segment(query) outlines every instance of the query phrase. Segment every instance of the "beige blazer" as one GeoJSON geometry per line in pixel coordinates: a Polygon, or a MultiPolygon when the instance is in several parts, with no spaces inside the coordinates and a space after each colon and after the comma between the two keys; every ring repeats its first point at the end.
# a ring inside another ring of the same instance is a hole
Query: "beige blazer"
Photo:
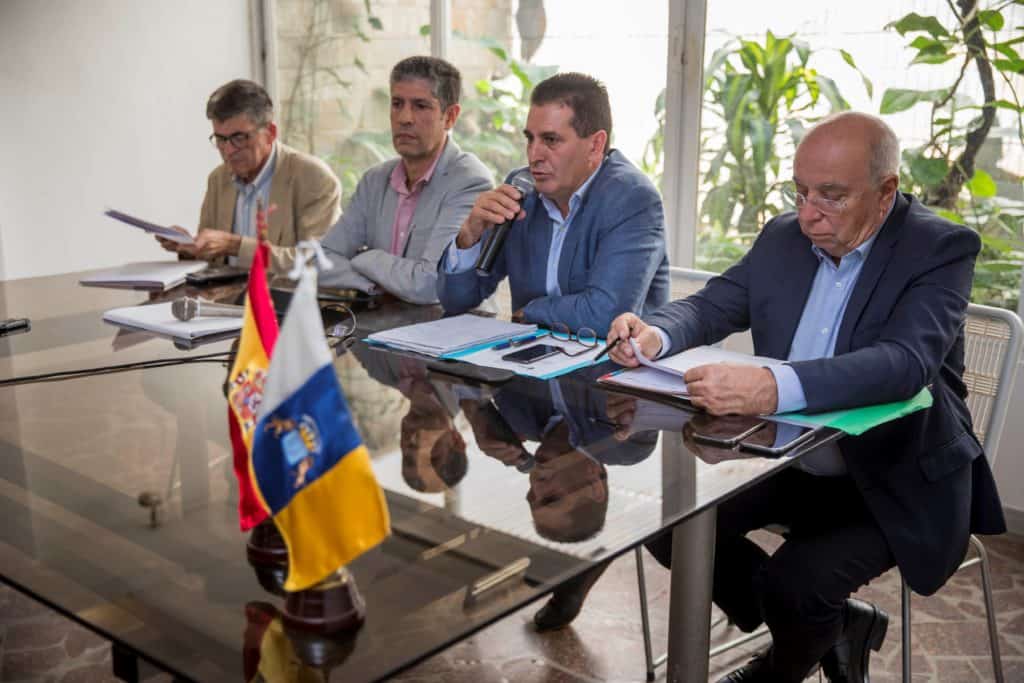
{"type": "MultiPolygon", "coordinates": [[[[284,272],[293,265],[296,244],[303,240],[319,240],[340,217],[341,186],[336,176],[322,160],[277,142],[277,160],[270,186],[269,203],[278,207],[268,217],[268,240],[271,246],[271,271],[284,272]]],[[[200,213],[199,228],[209,228],[232,231],[237,194],[230,168],[222,163],[209,176],[207,190],[200,213]]],[[[243,237],[238,256],[239,265],[250,266],[257,243],[254,237],[243,237]]]]}

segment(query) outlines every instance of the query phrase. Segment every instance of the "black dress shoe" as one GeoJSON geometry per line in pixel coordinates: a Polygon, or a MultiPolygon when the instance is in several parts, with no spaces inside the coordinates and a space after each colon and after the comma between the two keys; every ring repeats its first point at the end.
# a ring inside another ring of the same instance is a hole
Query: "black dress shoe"
{"type": "Polygon", "coordinates": [[[594,584],[607,568],[608,563],[604,563],[567,582],[555,590],[547,604],[536,613],[533,620],[537,631],[542,632],[560,629],[569,625],[580,612],[587,595],[594,584]]]}
{"type": "Polygon", "coordinates": [[[879,651],[884,640],[890,616],[872,604],[850,598],[846,602],[844,613],[844,626],[843,631],[833,648],[821,659],[822,670],[830,683],[869,683],[869,668],[870,650],[879,651]]]}
{"type": "Polygon", "coordinates": [[[717,683],[768,683],[773,680],[768,670],[771,648],[756,655],[745,665],[735,670],[717,681],[717,683]]]}

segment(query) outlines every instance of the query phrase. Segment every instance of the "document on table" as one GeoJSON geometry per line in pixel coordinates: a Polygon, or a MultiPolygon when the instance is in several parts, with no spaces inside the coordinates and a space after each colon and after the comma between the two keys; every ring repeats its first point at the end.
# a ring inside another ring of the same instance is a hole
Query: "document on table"
{"type": "Polygon", "coordinates": [[[547,335],[537,337],[536,342],[524,343],[513,348],[485,348],[458,357],[458,360],[479,366],[511,371],[517,374],[544,380],[551,379],[595,364],[593,359],[604,346],[603,340],[593,348],[581,353],[585,348],[576,341],[555,339],[547,335]],[[560,353],[527,363],[504,360],[501,357],[540,343],[550,346],[557,346],[577,355],[570,356],[560,353]]]}
{"type": "Polygon", "coordinates": [[[156,290],[166,290],[183,283],[186,275],[206,269],[209,265],[204,261],[176,261],[130,263],[119,267],[98,272],[80,279],[79,284],[87,286],[156,290]]]}
{"type": "Polygon", "coordinates": [[[535,334],[537,330],[537,325],[515,323],[469,314],[463,314],[433,321],[404,326],[371,334],[366,340],[372,344],[379,344],[402,350],[411,351],[438,358],[457,358],[471,352],[513,339],[535,334]]]}
{"type": "Polygon", "coordinates": [[[763,367],[783,364],[781,360],[750,355],[710,346],[700,346],[657,360],[646,359],[636,347],[635,342],[631,339],[637,357],[642,366],[632,369],[620,370],[601,377],[599,381],[635,389],[683,397],[687,396],[686,384],[683,378],[686,372],[695,367],[709,364],[726,362],[730,363],[763,367]]]}
{"type": "Polygon", "coordinates": [[[215,336],[229,337],[234,332],[240,333],[244,318],[235,317],[201,316],[184,322],[174,317],[171,307],[173,302],[165,302],[155,304],[126,307],[113,309],[104,313],[103,320],[109,323],[135,330],[142,330],[164,336],[192,341],[215,336]]]}
{"type": "Polygon", "coordinates": [[[119,211],[113,209],[109,209],[103,213],[108,216],[129,225],[140,229],[144,231],[181,244],[191,245],[195,243],[193,238],[190,235],[184,234],[172,228],[155,224],[119,211]]]}

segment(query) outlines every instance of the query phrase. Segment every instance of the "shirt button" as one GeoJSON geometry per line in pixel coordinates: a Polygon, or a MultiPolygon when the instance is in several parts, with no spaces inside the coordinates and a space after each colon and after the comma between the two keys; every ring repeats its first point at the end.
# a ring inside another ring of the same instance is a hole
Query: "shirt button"
{"type": "Polygon", "coordinates": [[[825,327],[826,328],[822,328],[821,332],[823,335],[827,335],[829,332],[829,328],[825,327]]]}
{"type": "Polygon", "coordinates": [[[838,280],[835,284],[836,288],[842,288],[843,284],[842,282],[838,282],[838,280]]]}

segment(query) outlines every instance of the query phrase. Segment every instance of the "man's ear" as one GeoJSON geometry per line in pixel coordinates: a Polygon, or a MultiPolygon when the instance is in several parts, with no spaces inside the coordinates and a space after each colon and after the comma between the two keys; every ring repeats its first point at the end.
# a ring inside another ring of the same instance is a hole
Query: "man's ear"
{"type": "Polygon", "coordinates": [[[454,126],[461,112],[461,106],[457,103],[450,106],[445,110],[443,118],[444,118],[444,129],[449,132],[454,126]]]}
{"type": "Polygon", "coordinates": [[[899,177],[895,174],[890,174],[883,179],[880,185],[881,209],[883,217],[889,209],[892,204],[893,198],[898,189],[899,183],[899,177]]]}
{"type": "Polygon", "coordinates": [[[275,122],[272,121],[267,124],[266,129],[270,138],[271,143],[276,140],[278,135],[278,129],[275,122]]]}
{"type": "Polygon", "coordinates": [[[608,132],[602,129],[594,133],[591,137],[591,146],[588,153],[591,159],[599,163],[603,158],[605,153],[605,149],[608,139],[608,132]]]}

